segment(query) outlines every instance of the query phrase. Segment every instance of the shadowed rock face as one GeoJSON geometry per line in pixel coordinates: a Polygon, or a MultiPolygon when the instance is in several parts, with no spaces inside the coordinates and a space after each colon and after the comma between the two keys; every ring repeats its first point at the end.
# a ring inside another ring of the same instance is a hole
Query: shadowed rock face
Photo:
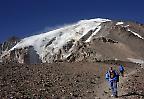
{"type": "Polygon", "coordinates": [[[4,53],[2,52],[8,51],[9,50],[17,44],[20,40],[20,39],[16,37],[12,37],[10,38],[6,41],[4,43],[0,44],[0,55],[4,53]]]}
{"type": "Polygon", "coordinates": [[[57,38],[53,37],[44,47],[42,51],[44,51],[42,56],[41,57],[34,48],[33,46],[26,47],[12,50],[12,51],[7,52],[8,50],[14,46],[17,42],[13,39],[7,43],[6,42],[3,46],[1,43],[0,48],[1,55],[5,50],[8,54],[2,56],[3,61],[16,61],[20,63],[35,63],[46,62],[50,63],[58,61],[62,62],[65,61],[74,62],[86,60],[84,61],[95,61],[114,60],[118,60],[127,61],[128,58],[133,58],[140,59],[144,60],[144,52],[143,54],[144,46],[144,25],[131,22],[123,22],[123,24],[117,25],[117,21],[112,21],[108,22],[105,22],[101,24],[101,29],[91,38],[90,42],[86,42],[97,29],[96,27],[94,30],[90,30],[77,41],[73,39],[72,39],[68,41],[55,53],[55,49],[48,46],[52,46],[57,38]]]}
{"type": "Polygon", "coordinates": [[[36,52],[33,47],[29,46],[31,47],[29,47],[22,49],[16,49],[11,51],[6,55],[3,57],[3,61],[7,62],[7,61],[11,62],[9,61],[14,61],[20,63],[32,64],[41,63],[41,59],[40,61],[39,56],[36,52]]]}

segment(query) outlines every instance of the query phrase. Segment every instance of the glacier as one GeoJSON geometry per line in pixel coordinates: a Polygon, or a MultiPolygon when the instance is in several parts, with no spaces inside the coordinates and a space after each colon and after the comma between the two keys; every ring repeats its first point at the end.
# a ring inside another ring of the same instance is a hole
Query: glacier
{"type": "MultiPolygon", "coordinates": [[[[44,63],[45,62],[47,61],[42,58],[46,57],[47,54],[53,55],[59,52],[59,48],[60,50],[67,42],[72,41],[73,41],[73,44],[76,44],[77,40],[78,41],[85,35],[90,31],[94,31],[93,32],[91,35],[85,42],[90,42],[92,36],[96,35],[96,34],[101,28],[101,23],[110,21],[112,20],[107,19],[95,18],[97,19],[83,20],[82,20],[74,24],[65,26],[61,28],[44,33],[37,35],[31,36],[23,39],[11,49],[9,50],[11,51],[17,49],[28,47],[32,46],[44,63]]],[[[73,47],[72,46],[68,53],[63,53],[64,58],[66,58],[71,52],[73,47]]]]}

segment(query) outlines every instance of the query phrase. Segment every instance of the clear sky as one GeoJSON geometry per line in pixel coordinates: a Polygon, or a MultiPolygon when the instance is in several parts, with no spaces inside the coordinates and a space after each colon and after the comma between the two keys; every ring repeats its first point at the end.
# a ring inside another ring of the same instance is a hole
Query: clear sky
{"type": "Polygon", "coordinates": [[[107,18],[117,20],[117,19],[139,21],[137,22],[144,23],[144,0],[0,0],[0,42],[2,42],[12,36],[16,36],[22,38],[33,35],[46,30],[52,28],[66,24],[68,24],[76,22],[82,19],[87,19],[100,17],[101,18],[107,18]]]}

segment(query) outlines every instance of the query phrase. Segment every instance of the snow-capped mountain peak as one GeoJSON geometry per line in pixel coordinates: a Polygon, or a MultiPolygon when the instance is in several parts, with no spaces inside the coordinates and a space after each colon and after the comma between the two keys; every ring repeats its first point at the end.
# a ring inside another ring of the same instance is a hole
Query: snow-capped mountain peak
{"type": "MultiPolygon", "coordinates": [[[[78,23],[66,26],[63,27],[52,31],[47,32],[42,34],[36,35],[22,39],[19,43],[10,50],[11,51],[15,49],[18,49],[27,47],[31,46],[35,48],[34,49],[43,61],[44,62],[46,61],[42,58],[46,57],[47,54],[51,54],[48,56],[54,55],[65,45],[69,42],[72,41],[72,45],[73,45],[78,41],[85,35],[90,31],[93,31],[93,34],[85,41],[88,42],[89,42],[92,36],[96,34],[100,29],[101,27],[101,23],[109,21],[111,21],[112,20],[97,18],[98,19],[82,20],[78,22],[78,23]]],[[[69,52],[65,53],[63,53],[65,57],[71,53],[69,52]]],[[[70,51],[73,49],[69,50],[70,51]]]]}
{"type": "Polygon", "coordinates": [[[5,44],[0,45],[0,62],[6,62],[13,61],[21,63],[31,63],[29,64],[43,63],[47,62],[49,63],[58,62],[62,62],[66,61],[66,62],[93,61],[93,62],[98,61],[113,60],[117,60],[132,61],[128,58],[134,59],[138,59],[143,60],[144,53],[143,52],[144,48],[143,44],[144,36],[144,25],[142,24],[138,24],[133,22],[119,21],[113,21],[106,19],[96,18],[98,19],[82,20],[73,24],[64,26],[60,28],[37,35],[27,37],[15,43],[13,43],[11,47],[6,47],[5,44]],[[7,50],[2,50],[5,49],[8,48],[7,50]]]}

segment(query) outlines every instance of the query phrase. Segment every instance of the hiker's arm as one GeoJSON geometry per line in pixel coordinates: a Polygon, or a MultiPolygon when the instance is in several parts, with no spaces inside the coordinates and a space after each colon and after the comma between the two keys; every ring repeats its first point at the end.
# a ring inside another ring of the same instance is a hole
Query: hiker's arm
{"type": "Polygon", "coordinates": [[[105,78],[108,82],[109,81],[109,77],[108,73],[106,73],[105,78]]]}
{"type": "Polygon", "coordinates": [[[116,81],[119,79],[119,75],[116,71],[116,76],[112,79],[116,81]]]}

